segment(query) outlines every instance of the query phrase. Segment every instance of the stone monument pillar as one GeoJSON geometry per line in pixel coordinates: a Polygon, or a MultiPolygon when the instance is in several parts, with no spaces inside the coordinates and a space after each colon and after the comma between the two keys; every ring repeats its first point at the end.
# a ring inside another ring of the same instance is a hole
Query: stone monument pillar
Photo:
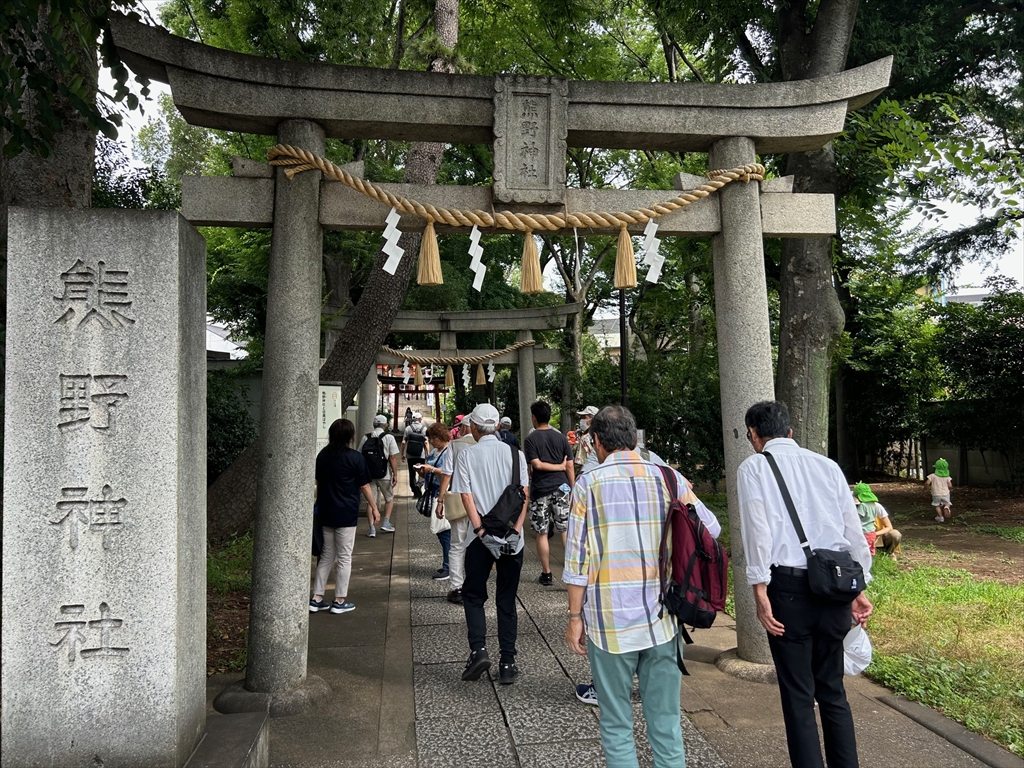
{"type": "MultiPolygon", "coordinates": [[[[520,422],[520,441],[521,445],[533,428],[532,424],[530,406],[537,400],[536,387],[535,358],[534,345],[519,348],[517,353],[518,359],[517,369],[519,398],[520,422]]],[[[532,332],[527,330],[519,330],[516,335],[516,342],[533,340],[532,332]]]]}
{"type": "MultiPolygon", "coordinates": [[[[739,658],[746,661],[767,664],[772,662],[765,631],[757,620],[752,591],[745,579],[746,559],[740,535],[739,510],[736,501],[736,474],[738,465],[753,452],[745,433],[744,416],[748,407],[756,402],[775,398],[758,184],[737,182],[719,189],[721,232],[713,238],[716,318],[729,520],[730,524],[739,658]]],[[[756,162],[754,143],[750,138],[728,138],[715,142],[709,154],[709,168],[729,168],[756,162]]]]}
{"type": "Polygon", "coordinates": [[[205,242],[177,212],[10,208],[9,236],[6,416],[4,471],[2,753],[3,765],[67,766],[183,766],[205,729],[206,643],[206,487],[205,242]]]}
{"type": "Polygon", "coordinates": [[[361,436],[366,434],[373,429],[373,419],[377,411],[378,380],[377,375],[377,366],[375,362],[371,367],[363,383],[360,387],[358,395],[358,405],[355,443],[357,446],[361,436]]]}
{"type": "MultiPolygon", "coordinates": [[[[320,171],[302,173],[289,180],[280,167],[276,171],[273,236],[271,245],[261,415],[261,441],[254,540],[248,657],[244,685],[228,686],[214,702],[221,713],[269,709],[272,717],[296,714],[330,694],[323,679],[307,676],[309,598],[316,439],[316,397],[318,392],[322,250],[322,231],[319,223],[320,171]]],[[[310,121],[288,120],[279,124],[277,141],[323,155],[325,148],[324,130],[310,121]]]]}

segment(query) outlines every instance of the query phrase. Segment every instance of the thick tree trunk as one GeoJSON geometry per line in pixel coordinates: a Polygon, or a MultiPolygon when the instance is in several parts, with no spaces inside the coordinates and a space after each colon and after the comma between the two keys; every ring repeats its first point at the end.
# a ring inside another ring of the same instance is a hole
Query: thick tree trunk
{"type": "MultiPolygon", "coordinates": [[[[776,397],[788,406],[792,419],[795,439],[802,446],[823,454],[828,451],[828,419],[831,358],[834,346],[843,329],[844,317],[833,284],[832,239],[783,239],[782,248],[782,275],[780,293],[780,329],[776,397]]],[[[787,158],[786,173],[796,175],[795,192],[822,192],[834,190],[835,161],[830,147],[815,152],[790,154],[787,158]]]]}
{"type": "MultiPolygon", "coordinates": [[[[826,455],[828,450],[828,415],[832,352],[843,329],[844,316],[834,289],[831,239],[786,239],[782,247],[780,340],[775,396],[786,403],[791,413],[795,439],[804,447],[826,455]]],[[[780,67],[784,80],[815,78],[839,73],[844,69],[858,7],[858,0],[824,0],[813,10],[807,0],[796,0],[778,7],[778,40],[780,67]]],[[[821,150],[787,155],[784,173],[796,175],[794,191],[837,194],[837,180],[834,155],[830,144],[821,150]]]]}
{"type": "MultiPolygon", "coordinates": [[[[398,242],[404,254],[395,275],[391,275],[382,269],[388,256],[382,252],[378,255],[366,287],[347,325],[338,335],[334,346],[320,372],[321,381],[334,383],[341,387],[342,402],[351,402],[365,378],[389,332],[396,313],[401,305],[416,266],[421,237],[420,233],[404,233],[398,242]]],[[[403,179],[404,183],[435,184],[443,156],[444,144],[419,142],[412,145],[407,156],[403,179]]],[[[458,0],[436,0],[434,21],[437,38],[445,48],[454,49],[458,41],[458,0]]],[[[427,71],[454,72],[451,63],[441,57],[430,61],[427,71]]]]}

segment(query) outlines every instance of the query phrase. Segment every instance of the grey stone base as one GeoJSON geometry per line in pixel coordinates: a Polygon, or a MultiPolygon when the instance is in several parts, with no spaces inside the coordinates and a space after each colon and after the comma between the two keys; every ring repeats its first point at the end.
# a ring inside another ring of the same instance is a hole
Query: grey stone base
{"type": "Polygon", "coordinates": [[[262,711],[208,717],[206,732],[202,741],[186,764],[185,768],[269,768],[269,726],[267,713],[262,711]]]}
{"type": "Polygon", "coordinates": [[[747,681],[777,685],[778,681],[774,665],[750,662],[739,658],[737,649],[733,648],[723,652],[715,658],[715,666],[724,673],[747,681]]]}
{"type": "Polygon", "coordinates": [[[267,712],[271,718],[284,717],[300,714],[311,708],[327,701],[331,694],[330,686],[320,676],[308,675],[304,684],[290,690],[276,693],[254,692],[247,689],[243,680],[228,685],[214,700],[213,706],[216,711],[225,714],[252,712],[267,712]]]}

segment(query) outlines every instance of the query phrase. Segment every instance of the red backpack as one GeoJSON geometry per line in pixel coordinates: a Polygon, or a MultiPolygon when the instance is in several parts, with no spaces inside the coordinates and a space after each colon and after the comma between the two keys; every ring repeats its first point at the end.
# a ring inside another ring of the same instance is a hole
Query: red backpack
{"type": "MultiPolygon", "coordinates": [[[[660,467],[669,491],[670,503],[663,531],[659,557],[661,586],[659,619],[666,610],[676,620],[686,643],[693,643],[683,624],[696,628],[710,628],[718,611],[724,610],[728,578],[728,558],[722,547],[712,536],[700,518],[693,504],[684,504],[679,498],[675,474],[669,467],[660,467]],[[672,544],[671,559],[667,553],[670,533],[672,544]]],[[[680,657],[679,667],[686,673],[680,657]]]]}

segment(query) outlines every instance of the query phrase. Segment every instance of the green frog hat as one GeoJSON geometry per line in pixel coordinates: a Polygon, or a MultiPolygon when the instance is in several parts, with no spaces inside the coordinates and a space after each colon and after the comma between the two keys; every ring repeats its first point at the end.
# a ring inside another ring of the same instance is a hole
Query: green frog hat
{"type": "Polygon", "coordinates": [[[872,491],[868,483],[860,482],[853,487],[853,495],[861,502],[878,502],[878,498],[872,491]]]}
{"type": "Polygon", "coordinates": [[[948,463],[945,459],[941,458],[934,463],[935,476],[945,478],[950,476],[948,463]]]}

